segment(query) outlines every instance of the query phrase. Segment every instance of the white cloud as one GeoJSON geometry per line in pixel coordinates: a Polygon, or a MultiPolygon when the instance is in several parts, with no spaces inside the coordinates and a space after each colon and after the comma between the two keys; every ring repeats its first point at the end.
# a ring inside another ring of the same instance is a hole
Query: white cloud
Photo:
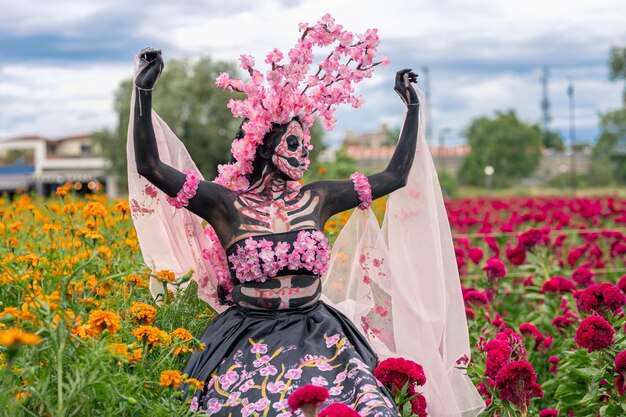
{"type": "MultiPolygon", "coordinates": [[[[374,78],[363,83],[361,90],[367,103],[360,110],[342,109],[337,114],[337,131],[330,136],[336,140],[347,127],[359,131],[376,129],[380,122],[400,124],[402,109],[391,87],[395,69],[410,65],[419,72],[424,64],[431,68],[433,134],[443,127],[451,128],[454,137],[476,116],[493,114],[494,110],[515,109],[523,119],[539,121],[541,92],[538,73],[545,64],[553,68],[550,87],[554,128],[566,129],[568,124],[566,87],[570,76],[576,84],[577,122],[581,129],[593,129],[597,123],[597,113],[620,105],[622,85],[608,83],[606,69],[609,46],[622,44],[626,38],[626,3],[609,0],[529,0],[522,2],[491,0],[474,1],[450,0],[429,1],[395,0],[385,2],[372,0],[233,1],[226,3],[217,0],[180,2],[111,0],[104,2],[26,0],[5,6],[0,17],[0,30],[19,36],[54,34],[80,41],[81,34],[106,17],[108,22],[123,21],[130,39],[139,39],[162,49],[166,58],[211,55],[219,59],[236,60],[241,53],[254,54],[261,63],[266,52],[275,47],[288,50],[298,37],[297,24],[302,21],[312,22],[328,12],[347,28],[355,32],[377,26],[381,37],[380,53],[391,56],[393,67],[379,71],[374,78]]],[[[133,62],[117,62],[107,67],[68,62],[24,66],[15,62],[0,65],[0,137],[29,133],[56,135],[71,134],[115,124],[112,95],[119,82],[129,76],[133,62]]],[[[103,33],[102,44],[110,42],[103,33]]]]}

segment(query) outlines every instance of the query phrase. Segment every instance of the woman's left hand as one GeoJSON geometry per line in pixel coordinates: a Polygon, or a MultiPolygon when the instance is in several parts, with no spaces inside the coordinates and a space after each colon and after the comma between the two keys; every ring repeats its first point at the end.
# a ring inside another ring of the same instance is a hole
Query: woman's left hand
{"type": "Polygon", "coordinates": [[[411,70],[413,69],[404,69],[397,72],[396,74],[394,90],[398,93],[401,98],[406,105],[414,105],[419,103],[417,95],[411,83],[417,82],[418,75],[411,70]]]}

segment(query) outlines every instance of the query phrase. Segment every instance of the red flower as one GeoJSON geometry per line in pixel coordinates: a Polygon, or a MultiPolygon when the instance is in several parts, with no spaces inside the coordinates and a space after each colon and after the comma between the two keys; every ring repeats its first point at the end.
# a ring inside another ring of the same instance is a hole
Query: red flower
{"type": "Polygon", "coordinates": [[[564,329],[575,323],[578,319],[574,313],[569,311],[561,315],[555,317],[552,321],[553,326],[560,330],[564,329]]]}
{"type": "Polygon", "coordinates": [[[516,246],[507,248],[505,252],[507,259],[514,265],[519,265],[523,264],[526,260],[526,251],[522,246],[518,245],[516,246]]]}
{"type": "Polygon", "coordinates": [[[411,403],[412,413],[420,417],[427,417],[426,409],[427,405],[426,401],[423,395],[419,394],[415,399],[411,400],[411,403]]]}
{"type": "Polygon", "coordinates": [[[507,343],[511,349],[511,355],[513,360],[520,360],[526,358],[526,353],[525,346],[521,337],[516,332],[509,328],[499,333],[496,337],[496,341],[497,340],[503,341],[507,343]]]}
{"type": "Polygon", "coordinates": [[[491,378],[495,378],[498,372],[508,361],[511,355],[511,348],[507,342],[499,340],[489,340],[485,345],[483,350],[486,354],[486,364],[485,375],[491,378]]]}
{"type": "Polygon", "coordinates": [[[543,233],[540,229],[532,228],[524,232],[519,235],[518,240],[519,245],[527,250],[532,248],[537,245],[541,243],[543,239],[543,233]]]}
{"type": "Polygon", "coordinates": [[[412,361],[401,358],[388,358],[379,364],[374,371],[374,375],[381,383],[390,388],[393,395],[400,391],[407,382],[409,383],[409,395],[415,395],[415,385],[421,386],[425,384],[426,378],[422,366],[412,361]]]}
{"type": "Polygon", "coordinates": [[[559,361],[560,363],[560,358],[557,356],[554,355],[549,357],[548,363],[550,364],[549,372],[555,374],[557,373],[558,365],[559,361]]]}
{"type": "Polygon", "coordinates": [[[623,275],[618,281],[617,285],[620,290],[624,293],[626,294],[626,275],[623,275]]]}
{"type": "Polygon", "coordinates": [[[469,249],[468,255],[471,260],[474,264],[479,264],[479,263],[482,259],[484,255],[484,253],[482,249],[478,247],[474,247],[469,249]]]}
{"type": "Polygon", "coordinates": [[[620,396],[625,394],[626,388],[626,351],[622,351],[616,355],[614,363],[615,367],[615,371],[618,375],[616,377],[615,382],[616,388],[620,396]]]}
{"type": "Polygon", "coordinates": [[[558,410],[554,409],[544,409],[540,411],[539,416],[540,417],[558,417],[558,410]]]}
{"type": "Polygon", "coordinates": [[[470,290],[465,292],[464,297],[464,301],[466,305],[473,306],[480,306],[487,305],[489,301],[488,300],[487,296],[483,293],[479,291],[474,290],[470,290]]]}
{"type": "Polygon", "coordinates": [[[352,408],[342,403],[336,402],[331,404],[319,412],[319,417],[360,417],[359,413],[352,408]]]}
{"type": "Polygon", "coordinates": [[[602,317],[596,315],[590,316],[582,320],[575,334],[575,341],[580,347],[585,348],[590,352],[606,348],[614,343],[613,335],[616,333],[609,323],[602,317]]]}
{"type": "Polygon", "coordinates": [[[294,391],[288,398],[288,406],[294,411],[304,408],[316,408],[329,398],[329,392],[326,388],[317,386],[311,384],[307,384],[294,391]]]}
{"type": "Polygon", "coordinates": [[[506,274],[506,269],[504,263],[498,258],[494,258],[488,259],[486,265],[482,268],[486,273],[488,280],[492,282],[496,280],[495,279],[504,277],[506,274]]]}
{"type": "Polygon", "coordinates": [[[561,293],[572,292],[576,290],[575,284],[568,279],[562,276],[556,276],[551,278],[543,283],[541,293],[561,293]]]}
{"type": "Polygon", "coordinates": [[[577,262],[584,254],[584,250],[580,248],[576,248],[569,252],[567,258],[569,265],[573,267],[577,262]]]}
{"type": "Polygon", "coordinates": [[[519,328],[520,333],[525,337],[532,337],[535,341],[537,347],[543,342],[545,338],[542,333],[538,330],[534,324],[530,323],[522,323],[519,328]]]}
{"type": "Polygon", "coordinates": [[[543,397],[543,391],[541,386],[537,382],[537,376],[533,367],[528,361],[524,360],[509,362],[498,373],[496,377],[496,387],[499,391],[501,399],[511,402],[515,405],[523,412],[527,410],[531,398],[538,397],[543,397]]]}
{"type": "Polygon", "coordinates": [[[587,313],[596,312],[605,315],[610,312],[614,312],[622,307],[626,302],[626,297],[617,286],[606,282],[605,283],[597,284],[591,286],[582,291],[574,293],[577,300],[577,305],[580,310],[587,313]]]}
{"type": "Polygon", "coordinates": [[[576,282],[580,287],[588,287],[594,283],[593,278],[596,274],[586,268],[581,266],[572,273],[572,280],[576,282]]]}

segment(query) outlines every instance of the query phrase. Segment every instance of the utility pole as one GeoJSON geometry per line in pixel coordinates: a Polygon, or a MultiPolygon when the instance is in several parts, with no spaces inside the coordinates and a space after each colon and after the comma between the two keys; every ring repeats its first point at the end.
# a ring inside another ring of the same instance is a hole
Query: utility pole
{"type": "Polygon", "coordinates": [[[432,107],[430,82],[429,69],[426,65],[422,69],[424,82],[425,92],[427,104],[426,111],[427,120],[426,125],[426,142],[428,145],[432,145],[432,122],[431,111],[432,107]]]}
{"type": "Polygon", "coordinates": [[[542,109],[542,124],[544,135],[547,135],[551,119],[550,112],[550,103],[548,95],[549,71],[548,67],[544,67],[541,78],[542,90],[541,111],[542,109]]]}
{"type": "Polygon", "coordinates": [[[569,130],[571,153],[571,181],[572,193],[575,194],[577,186],[576,185],[576,151],[575,122],[575,111],[574,90],[574,86],[573,82],[570,77],[568,88],[567,91],[569,99],[569,130]]]}

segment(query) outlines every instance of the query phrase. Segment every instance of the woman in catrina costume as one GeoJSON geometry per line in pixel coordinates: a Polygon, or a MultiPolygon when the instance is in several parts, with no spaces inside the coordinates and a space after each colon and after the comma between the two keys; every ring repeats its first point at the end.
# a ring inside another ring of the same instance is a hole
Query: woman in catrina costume
{"type": "MultiPolygon", "coordinates": [[[[398,416],[398,411],[388,391],[374,378],[373,371],[380,360],[397,355],[422,364],[427,379],[422,391],[431,417],[477,416],[485,405],[464,370],[470,359],[467,325],[449,227],[437,177],[424,137],[424,95],[413,86],[418,76],[409,69],[397,71],[393,87],[406,111],[398,145],[386,169],[370,176],[356,172],[348,180],[318,181],[303,185],[300,181],[309,164],[310,140],[309,129],[317,117],[331,130],[337,105],[350,104],[357,109],[363,100],[354,93],[354,85],[371,76],[376,65],[390,61],[385,57],[375,60],[379,39],[375,28],[355,36],[327,15],[313,25],[301,24],[298,43],[285,55],[276,48],[266,55],[267,71],[258,71],[252,56],[241,55],[241,68],[251,76],[245,81],[222,74],[215,81],[223,89],[242,92],[246,98],[228,102],[233,115],[244,120],[232,143],[232,162],[219,167],[219,174],[213,182],[204,180],[181,141],[152,109],[152,92],[164,67],[160,50],[146,48],[137,55],[128,139],[129,201],[145,263],[154,270],[171,270],[179,277],[191,270],[198,285],[198,296],[219,313],[200,337],[205,350],[193,353],[183,372],[205,383],[203,391],[182,387],[191,398],[191,410],[217,416],[293,416],[286,400],[295,389],[307,384],[325,386],[331,395],[326,403],[341,402],[353,408],[362,416],[398,416]],[[357,207],[331,249],[322,230],[332,215],[357,207]],[[372,200],[390,194],[382,230],[369,206],[372,200]],[[312,66],[314,47],[332,49],[318,65],[312,66]]],[[[155,280],[149,285],[156,300],[163,291],[163,284],[155,280]]]]}

